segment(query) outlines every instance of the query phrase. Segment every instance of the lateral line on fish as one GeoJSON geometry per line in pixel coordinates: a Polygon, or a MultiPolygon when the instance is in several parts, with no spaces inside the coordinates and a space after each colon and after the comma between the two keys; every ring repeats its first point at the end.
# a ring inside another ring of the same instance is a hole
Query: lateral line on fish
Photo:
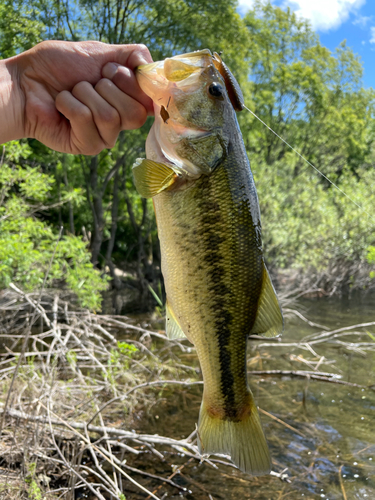
{"type": "Polygon", "coordinates": [[[342,194],[347,198],[364,213],[371,219],[375,222],[375,218],[360,205],[355,201],[323,173],[308,160],[302,155],[292,146],[272,129],[260,118],[250,109],[244,105],[244,108],[252,114],[256,118],[269,130],[285,144],[299,156],[303,160],[324,178],[338,190],[342,194]]]}

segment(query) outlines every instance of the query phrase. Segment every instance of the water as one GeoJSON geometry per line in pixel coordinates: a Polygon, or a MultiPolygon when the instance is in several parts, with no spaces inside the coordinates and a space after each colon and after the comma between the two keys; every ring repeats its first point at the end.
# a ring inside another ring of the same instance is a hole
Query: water
{"type": "MultiPolygon", "coordinates": [[[[157,494],[168,490],[168,498],[231,500],[248,499],[270,500],[289,499],[362,500],[375,498],[375,390],[286,376],[250,376],[249,381],[260,408],[276,417],[278,421],[262,413],[261,416],[273,459],[273,471],[280,472],[286,469],[290,483],[271,476],[252,478],[226,465],[219,465],[218,471],[204,463],[200,464],[195,460],[188,462],[186,457],[173,458],[175,465],[186,464],[173,480],[190,491],[181,494],[175,489],[162,488],[157,494]]],[[[313,344],[313,352],[292,346],[270,345],[265,341],[251,341],[249,352],[249,370],[305,370],[340,374],[343,380],[365,386],[375,385],[375,350],[348,350],[347,346],[331,343],[313,344]]],[[[141,421],[139,430],[180,438],[186,437],[194,430],[198,416],[202,388],[196,386],[191,388],[175,388],[164,390],[159,401],[141,421]]],[[[334,299],[306,300],[299,303],[297,308],[312,321],[334,329],[359,323],[375,321],[375,295],[356,295],[342,300],[334,299]]],[[[308,335],[321,331],[294,317],[287,317],[283,342],[296,342],[308,335]]],[[[164,475],[172,472],[170,460],[166,454],[166,463],[157,463],[149,457],[142,468],[164,475]]],[[[181,355],[182,362],[196,366],[197,362],[195,353],[181,355]]],[[[370,336],[363,336],[361,341],[374,342],[370,336]]],[[[375,336],[375,326],[368,330],[375,336]]],[[[134,464],[140,468],[139,458],[134,464]]]]}

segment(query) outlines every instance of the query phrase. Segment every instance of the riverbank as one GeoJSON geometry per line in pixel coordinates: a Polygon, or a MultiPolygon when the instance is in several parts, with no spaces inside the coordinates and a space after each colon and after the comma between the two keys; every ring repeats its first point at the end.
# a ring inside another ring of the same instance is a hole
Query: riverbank
{"type": "Polygon", "coordinates": [[[256,397],[273,457],[273,476],[250,478],[236,470],[226,458],[218,456],[202,461],[197,451],[195,430],[202,390],[200,369],[193,347],[186,341],[167,341],[164,335],[162,318],[153,316],[133,318],[96,314],[75,310],[61,297],[45,293],[40,300],[37,294],[24,295],[13,290],[0,294],[0,332],[2,345],[0,371],[0,418],[3,431],[0,452],[0,492],[6,500],[22,499],[93,498],[107,499],[184,498],[189,500],[249,498],[263,500],[270,498],[328,498],[332,500],[346,498],[364,498],[374,492],[375,436],[371,418],[374,405],[375,331],[371,306],[353,304],[367,325],[351,325],[352,314],[347,312],[347,303],[340,309],[333,299],[324,302],[316,300],[285,304],[286,328],[282,341],[251,340],[248,362],[249,380],[256,397]]]}

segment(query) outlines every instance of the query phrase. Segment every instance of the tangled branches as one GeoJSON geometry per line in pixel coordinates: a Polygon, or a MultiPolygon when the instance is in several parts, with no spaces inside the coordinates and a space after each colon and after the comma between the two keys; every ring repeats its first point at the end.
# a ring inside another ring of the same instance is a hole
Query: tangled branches
{"type": "MultiPolygon", "coordinates": [[[[189,496],[189,484],[201,491],[204,498],[213,498],[208,490],[183,472],[197,466],[232,471],[234,466],[224,457],[201,458],[196,445],[196,430],[184,438],[145,433],[139,427],[139,415],[147,415],[148,409],[160,401],[169,387],[187,388],[191,391],[202,384],[196,362],[184,362],[192,353],[193,348],[183,342],[167,340],[163,331],[153,331],[124,317],[93,314],[86,311],[75,311],[62,295],[55,295],[44,292],[40,299],[34,294],[26,295],[15,286],[0,295],[0,382],[1,386],[0,415],[2,434],[0,449],[0,495],[6,492],[9,498],[73,499],[82,496],[100,500],[134,498],[161,499],[167,494],[189,496]]],[[[375,349],[375,343],[368,331],[375,323],[342,328],[330,331],[309,321],[298,312],[298,318],[322,330],[297,342],[258,341],[251,344],[257,353],[249,362],[249,369],[260,363],[250,374],[262,380],[266,376],[285,379],[294,377],[357,387],[362,385],[342,379],[341,373],[320,370],[325,365],[332,366],[332,360],[318,353],[319,347],[327,344],[360,354],[375,349]],[[262,369],[262,363],[276,347],[285,348],[291,362],[309,369],[262,369]],[[309,352],[312,357],[307,359],[297,352],[309,352]]],[[[305,430],[261,409],[266,418],[296,435],[305,438],[305,430]]],[[[287,483],[291,478],[276,460],[273,476],[287,483]]],[[[304,391],[304,404],[307,397],[307,385],[304,391]]]]}

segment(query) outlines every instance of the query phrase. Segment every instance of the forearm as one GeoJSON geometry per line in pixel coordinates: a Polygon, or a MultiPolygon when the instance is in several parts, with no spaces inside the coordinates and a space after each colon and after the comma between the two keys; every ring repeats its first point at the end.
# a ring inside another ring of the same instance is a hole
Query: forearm
{"type": "Polygon", "coordinates": [[[17,56],[10,59],[0,60],[0,144],[23,137],[23,117],[24,99],[19,87],[19,83],[17,63],[17,56]]]}

